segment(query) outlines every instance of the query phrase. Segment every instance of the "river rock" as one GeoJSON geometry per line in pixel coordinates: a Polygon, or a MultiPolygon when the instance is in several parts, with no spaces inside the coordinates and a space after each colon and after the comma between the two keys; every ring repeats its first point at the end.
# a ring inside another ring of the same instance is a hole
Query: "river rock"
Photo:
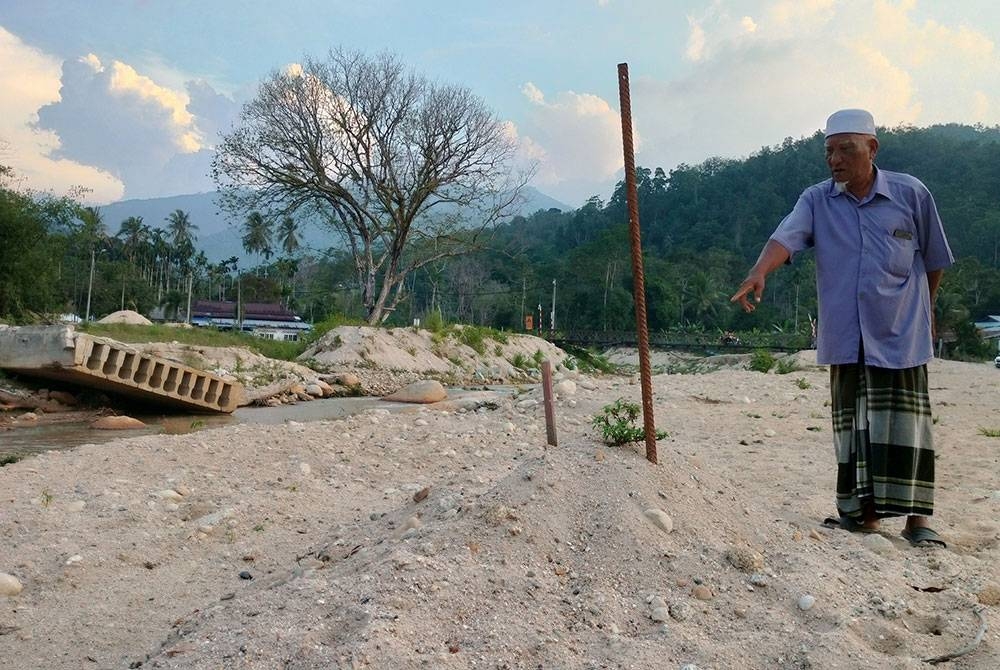
{"type": "Polygon", "coordinates": [[[350,388],[354,388],[359,387],[361,383],[359,378],[355,374],[348,372],[341,372],[335,374],[328,378],[329,380],[338,385],[350,388]]]}
{"type": "Polygon", "coordinates": [[[814,606],[815,602],[815,597],[809,594],[805,594],[800,597],[797,604],[799,609],[803,611],[808,611],[814,606]]]}
{"type": "Polygon", "coordinates": [[[305,386],[305,393],[312,397],[323,397],[324,393],[323,389],[317,384],[313,383],[305,386]]]}
{"type": "Polygon", "coordinates": [[[0,573],[0,595],[9,596],[15,596],[22,592],[23,587],[20,581],[12,575],[5,573],[0,573]]]}
{"type": "Polygon", "coordinates": [[[448,395],[441,383],[435,380],[423,380],[414,382],[394,393],[383,397],[383,399],[389,401],[424,404],[438,402],[447,399],[448,395]]]}
{"type": "Polygon", "coordinates": [[[128,430],[145,428],[146,424],[141,421],[131,417],[122,415],[120,416],[108,416],[102,417],[90,424],[90,428],[101,430],[128,430]]]}
{"type": "Polygon", "coordinates": [[[63,391],[49,391],[48,395],[48,399],[56,401],[64,405],[70,406],[74,406],[78,404],[78,400],[73,394],[63,391]]]}
{"type": "Polygon", "coordinates": [[[667,533],[671,533],[673,529],[673,522],[670,516],[668,515],[662,510],[654,508],[651,508],[644,511],[644,516],[652,522],[656,526],[667,533]]]}
{"type": "Polygon", "coordinates": [[[553,391],[560,396],[571,396],[575,394],[577,390],[577,386],[575,382],[569,379],[565,379],[555,384],[553,391]]]}
{"type": "Polygon", "coordinates": [[[864,536],[862,543],[865,547],[876,554],[885,555],[895,553],[896,549],[893,543],[882,535],[876,533],[872,533],[864,536]]]}

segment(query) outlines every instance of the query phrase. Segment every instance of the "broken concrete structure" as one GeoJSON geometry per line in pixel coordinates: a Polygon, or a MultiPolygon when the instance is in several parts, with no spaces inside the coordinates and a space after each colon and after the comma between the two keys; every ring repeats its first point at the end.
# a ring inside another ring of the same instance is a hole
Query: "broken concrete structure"
{"type": "Polygon", "coordinates": [[[65,381],[187,411],[230,413],[243,402],[243,389],[241,384],[176,362],[142,353],[120,342],[75,331],[72,326],[0,328],[0,368],[26,375],[65,381]]]}

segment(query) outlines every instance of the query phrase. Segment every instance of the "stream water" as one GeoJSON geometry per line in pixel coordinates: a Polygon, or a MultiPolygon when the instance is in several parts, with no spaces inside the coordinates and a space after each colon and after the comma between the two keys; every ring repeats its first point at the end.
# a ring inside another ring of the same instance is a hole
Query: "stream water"
{"type": "MultiPolygon", "coordinates": [[[[95,417],[90,413],[71,412],[64,415],[48,415],[52,421],[36,426],[22,426],[0,431],[0,458],[13,454],[29,454],[48,450],[72,448],[84,444],[102,443],[125,437],[154,434],[178,434],[235,424],[279,424],[289,421],[304,422],[335,419],[364,412],[368,408],[381,408],[393,411],[415,408],[412,404],[390,402],[372,397],[326,398],[303,403],[273,407],[240,407],[232,415],[178,414],[145,414],[133,411],[123,412],[144,422],[148,427],[139,430],[119,431],[93,430],[89,426],[95,417]]],[[[460,389],[449,389],[449,398],[454,400],[462,397],[467,391],[460,389]]],[[[514,388],[497,386],[488,389],[503,394],[510,394],[514,388]]]]}

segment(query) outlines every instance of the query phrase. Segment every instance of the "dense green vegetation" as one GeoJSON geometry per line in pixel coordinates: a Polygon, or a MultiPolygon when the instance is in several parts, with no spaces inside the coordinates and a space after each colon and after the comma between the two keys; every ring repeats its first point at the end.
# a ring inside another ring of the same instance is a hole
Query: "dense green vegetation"
{"type": "MultiPolygon", "coordinates": [[[[256,268],[238,268],[238,259],[210,265],[197,250],[196,225],[177,212],[158,229],[139,221],[102,222],[98,210],[84,208],[69,199],[54,199],[17,191],[4,171],[0,184],[0,316],[24,321],[38,314],[85,310],[91,258],[95,268],[91,313],[99,316],[124,306],[147,312],[157,304],[170,313],[183,313],[189,279],[194,298],[235,299],[238,290],[244,301],[283,301],[309,321],[332,317],[360,319],[365,315],[353,261],[343,250],[285,255],[256,268]],[[110,235],[105,224],[120,230],[110,235]]],[[[771,276],[763,303],[754,315],[745,314],[727,302],[766,239],[805,187],[827,177],[820,134],[764,148],[744,160],[715,159],[670,170],[637,168],[650,330],[714,343],[723,331],[736,331],[756,347],[779,339],[806,342],[816,305],[811,253],[771,276]]],[[[606,201],[596,196],[575,211],[543,210],[505,223],[471,255],[440,260],[411,275],[403,289],[405,296],[387,322],[393,325],[462,323],[504,330],[521,330],[525,313],[548,330],[554,289],[558,330],[628,330],[632,328],[631,274],[624,184],[619,184],[606,201]]],[[[975,357],[987,356],[991,349],[980,342],[970,322],[1000,309],[1000,129],[947,125],[922,129],[902,128],[880,131],[879,166],[913,174],[928,185],[936,200],[958,263],[945,274],[937,305],[938,330],[955,335],[949,355],[975,357]]],[[[253,242],[273,248],[294,248],[262,238],[253,242]]],[[[408,253],[421,253],[418,241],[408,253]]]]}

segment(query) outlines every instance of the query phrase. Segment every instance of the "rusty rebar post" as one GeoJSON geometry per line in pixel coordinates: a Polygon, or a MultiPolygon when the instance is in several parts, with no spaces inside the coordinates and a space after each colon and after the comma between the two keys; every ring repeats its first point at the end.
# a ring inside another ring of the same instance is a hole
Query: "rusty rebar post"
{"type": "Polygon", "coordinates": [[[620,63],[618,67],[618,73],[627,201],[629,217],[633,282],[633,293],[638,341],[646,459],[655,464],[657,459],[656,431],[654,422],[646,304],[641,241],[634,156],[628,68],[627,63],[620,63]]]}
{"type": "Polygon", "coordinates": [[[554,399],[552,379],[552,367],[550,361],[547,359],[542,361],[541,367],[543,382],[543,389],[544,409],[546,422],[547,442],[550,446],[558,446],[555,418],[554,399]]]}

